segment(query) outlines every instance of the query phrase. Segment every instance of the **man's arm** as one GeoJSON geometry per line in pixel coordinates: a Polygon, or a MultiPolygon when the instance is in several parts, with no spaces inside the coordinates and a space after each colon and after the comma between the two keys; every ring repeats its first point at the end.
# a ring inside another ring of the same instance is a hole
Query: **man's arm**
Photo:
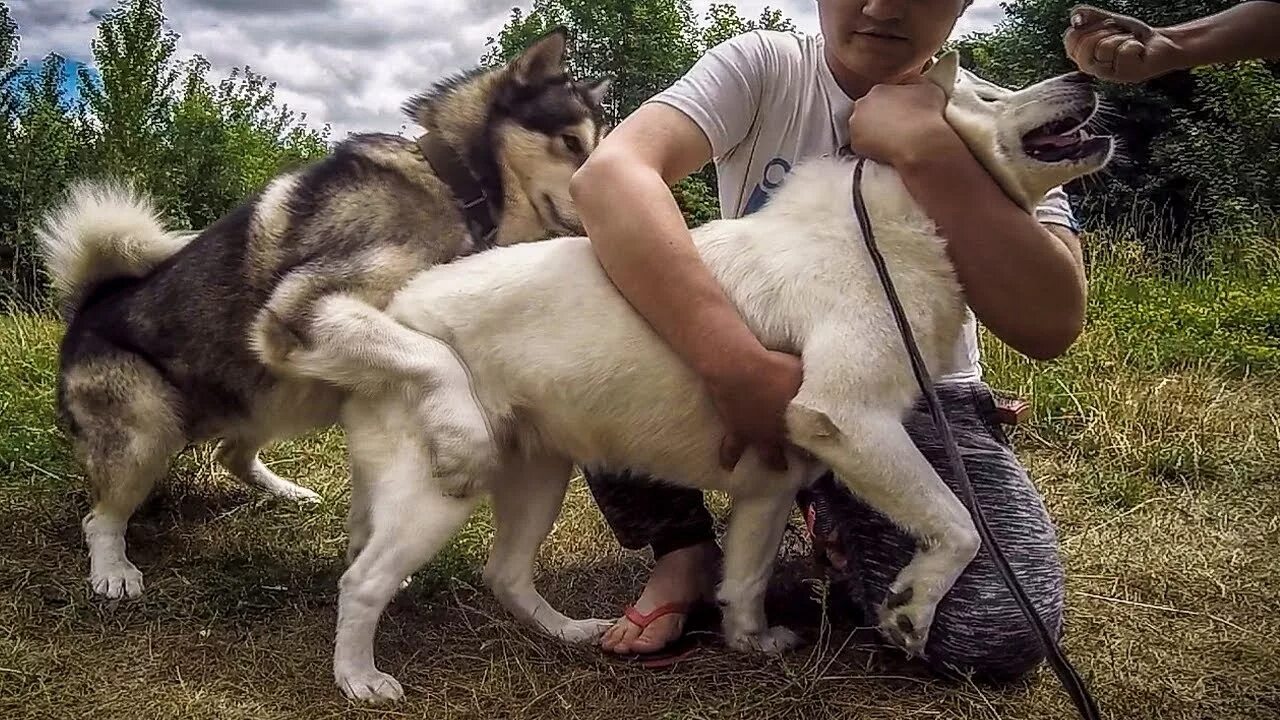
{"type": "Polygon", "coordinates": [[[914,84],[878,86],[858,102],[850,125],[854,150],[894,166],[912,196],[938,225],[970,307],[978,319],[997,337],[1021,353],[1035,359],[1051,359],[1065,352],[1080,334],[1084,321],[1086,285],[1078,238],[1066,227],[1046,226],[1009,199],[942,117],[945,97],[939,88],[926,81],[914,84]]]}
{"type": "Polygon", "coordinates": [[[1280,3],[1273,0],[1257,0],[1237,5],[1221,12],[1174,26],[1155,29],[1139,19],[1084,5],[1073,8],[1071,12],[1071,27],[1064,38],[1067,53],[1082,71],[1107,80],[1130,83],[1144,81],[1172,71],[1235,61],[1280,58],[1280,3]]]}
{"type": "Polygon", "coordinates": [[[758,446],[770,464],[782,465],[783,412],[799,388],[801,373],[799,358],[766,350],[746,325],[711,272],[705,267],[669,186],[706,164],[712,152],[708,139],[698,126],[681,112],[661,103],[644,104],[609,134],[573,178],[571,192],[601,265],[624,297],[705,382],[731,433],[724,463],[733,465],[741,443],[758,446]]]}
{"type": "Polygon", "coordinates": [[[948,252],[975,316],[996,336],[1023,355],[1040,360],[1056,358],[1076,341],[1083,328],[1086,298],[1086,285],[1079,239],[1065,226],[1044,224],[1013,203],[957,137],[954,143],[946,143],[929,156],[916,156],[897,165],[908,191],[934,220],[947,241],[948,252]]]}
{"type": "Polygon", "coordinates": [[[760,344],[730,319],[738,318],[718,283],[704,266],[669,187],[708,162],[712,149],[702,132],[682,113],[664,104],[644,105],[612,131],[573,179],[570,190],[603,268],[620,291],[700,375],[715,375],[725,354],[738,354],[760,344]],[[669,284],[676,292],[677,303],[667,291],[669,284]]]}

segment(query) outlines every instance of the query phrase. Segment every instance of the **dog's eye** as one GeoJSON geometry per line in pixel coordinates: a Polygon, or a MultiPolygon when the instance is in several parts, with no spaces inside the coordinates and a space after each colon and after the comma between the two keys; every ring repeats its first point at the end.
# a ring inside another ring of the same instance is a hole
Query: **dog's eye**
{"type": "Polygon", "coordinates": [[[577,136],[572,134],[565,134],[560,137],[568,150],[573,153],[577,154],[581,154],[583,150],[583,147],[581,142],[577,136]]]}

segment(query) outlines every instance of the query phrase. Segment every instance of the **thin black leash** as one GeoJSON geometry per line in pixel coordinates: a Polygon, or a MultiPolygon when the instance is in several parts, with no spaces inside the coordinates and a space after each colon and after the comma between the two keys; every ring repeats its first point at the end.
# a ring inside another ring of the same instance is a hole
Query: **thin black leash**
{"type": "Polygon", "coordinates": [[[1046,652],[1050,664],[1084,720],[1101,720],[1100,712],[1085,683],[1064,654],[1039,616],[990,531],[964,467],[957,444],[946,419],[896,292],[884,260],[876,245],[861,189],[863,170],[866,158],[860,156],[856,162],[853,178],[853,206],[864,239],[883,286],[905,344],[916,379],[925,397],[934,424],[941,436],[955,477],[959,483],[982,542],[994,560],[1006,585],[1013,594],[1018,606],[1033,628],[1046,652]]]}

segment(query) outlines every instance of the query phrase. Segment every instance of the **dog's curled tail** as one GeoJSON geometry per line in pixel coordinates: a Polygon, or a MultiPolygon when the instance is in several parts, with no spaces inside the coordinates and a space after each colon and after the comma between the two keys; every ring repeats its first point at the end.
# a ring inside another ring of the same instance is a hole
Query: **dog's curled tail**
{"type": "Polygon", "coordinates": [[[35,233],[64,316],[69,317],[97,286],[114,279],[144,277],[157,265],[180,249],[189,239],[188,235],[167,231],[150,199],[126,183],[112,180],[75,182],[68,190],[64,201],[50,212],[35,233]]]}

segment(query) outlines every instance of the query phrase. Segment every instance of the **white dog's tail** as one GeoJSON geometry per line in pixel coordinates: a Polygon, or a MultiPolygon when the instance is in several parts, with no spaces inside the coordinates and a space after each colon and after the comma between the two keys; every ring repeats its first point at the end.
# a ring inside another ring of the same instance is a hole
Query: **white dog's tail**
{"type": "Polygon", "coordinates": [[[125,183],[110,181],[80,181],[71,186],[64,201],[48,213],[36,236],[64,315],[69,318],[97,286],[114,279],[144,277],[157,265],[185,245],[191,235],[166,231],[151,200],[125,183]]]}

